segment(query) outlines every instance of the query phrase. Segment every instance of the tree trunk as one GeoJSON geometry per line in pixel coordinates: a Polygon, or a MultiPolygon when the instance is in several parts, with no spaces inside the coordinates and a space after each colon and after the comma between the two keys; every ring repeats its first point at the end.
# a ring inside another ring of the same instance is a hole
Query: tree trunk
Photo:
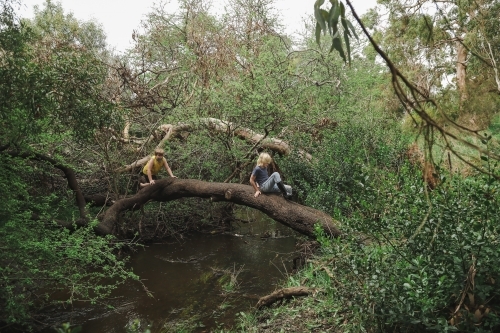
{"type": "Polygon", "coordinates": [[[460,96],[460,107],[461,109],[463,104],[468,98],[466,86],[466,70],[467,66],[466,64],[468,52],[464,45],[463,46],[462,41],[457,41],[457,59],[456,72],[457,88],[459,92],[460,96]]]}
{"type": "Polygon", "coordinates": [[[102,221],[95,229],[99,234],[111,234],[120,214],[125,211],[139,208],[150,200],[163,202],[175,200],[184,197],[194,197],[211,198],[216,201],[226,201],[258,209],[273,219],[309,237],[315,237],[315,224],[319,223],[327,235],[338,237],[341,233],[336,224],[330,216],[321,211],[286,200],[280,194],[263,194],[255,199],[253,188],[248,185],[225,183],[216,183],[190,179],[170,178],[159,180],[154,184],[142,189],[135,196],[116,201],[106,212],[102,221]]]}

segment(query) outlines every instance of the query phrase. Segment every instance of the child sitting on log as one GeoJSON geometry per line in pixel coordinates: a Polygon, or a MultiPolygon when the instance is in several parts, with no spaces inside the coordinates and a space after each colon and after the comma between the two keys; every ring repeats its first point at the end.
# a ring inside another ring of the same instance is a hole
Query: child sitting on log
{"type": "Polygon", "coordinates": [[[253,170],[250,179],[250,183],[253,187],[255,191],[254,197],[258,197],[262,193],[282,193],[285,199],[291,200],[292,196],[292,188],[288,185],[284,185],[278,172],[275,172],[268,176],[267,168],[272,161],[272,159],[270,155],[266,153],[261,153],[258,158],[257,165],[253,170]]]}

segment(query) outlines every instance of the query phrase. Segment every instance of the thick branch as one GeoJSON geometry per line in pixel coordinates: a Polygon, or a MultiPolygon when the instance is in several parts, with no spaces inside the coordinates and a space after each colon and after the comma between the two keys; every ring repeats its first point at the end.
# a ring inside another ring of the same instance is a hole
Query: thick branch
{"type": "Polygon", "coordinates": [[[71,168],[66,166],[50,157],[37,153],[22,153],[18,151],[8,151],[7,154],[13,157],[27,158],[28,159],[47,162],[51,164],[54,167],[61,170],[64,174],[67,179],[69,188],[75,193],[77,205],[80,213],[80,218],[85,219],[86,217],[86,212],[85,208],[86,204],[84,197],[80,189],[74,172],[71,168]]]}
{"type": "Polygon", "coordinates": [[[111,193],[96,193],[98,194],[85,195],[84,198],[86,202],[93,206],[110,206],[115,202],[117,197],[115,194],[111,193]]]}
{"type": "Polygon", "coordinates": [[[289,299],[293,297],[303,296],[307,296],[316,292],[316,289],[304,287],[289,287],[291,288],[286,288],[278,290],[269,295],[260,298],[257,304],[256,303],[256,308],[261,308],[265,306],[268,306],[278,301],[285,299],[289,299]]]}
{"type": "Polygon", "coordinates": [[[226,201],[258,209],[273,219],[309,237],[315,237],[314,225],[319,223],[326,234],[336,237],[342,235],[334,220],[328,215],[321,211],[286,200],[279,195],[271,194],[263,194],[255,199],[254,192],[251,186],[239,184],[205,182],[199,180],[170,178],[159,180],[154,184],[143,189],[132,197],[119,200],[107,210],[101,223],[96,227],[96,231],[101,234],[112,234],[114,225],[118,220],[120,213],[140,207],[150,200],[163,202],[175,200],[184,197],[192,197],[213,198],[218,201],[226,201]]]}
{"type": "MultiPolygon", "coordinates": [[[[202,127],[208,128],[212,131],[220,133],[231,133],[235,136],[252,144],[259,143],[259,146],[265,149],[269,149],[283,155],[288,155],[291,150],[288,144],[282,140],[274,138],[265,138],[265,135],[259,134],[248,128],[241,128],[233,123],[214,118],[201,118],[198,123],[180,123],[176,125],[167,124],[159,126],[159,129],[166,133],[163,138],[157,146],[158,147],[162,147],[164,143],[184,131],[192,131],[202,127]]],[[[138,167],[142,167],[149,160],[150,156],[147,156],[115,171],[120,172],[129,172],[138,167]]]]}

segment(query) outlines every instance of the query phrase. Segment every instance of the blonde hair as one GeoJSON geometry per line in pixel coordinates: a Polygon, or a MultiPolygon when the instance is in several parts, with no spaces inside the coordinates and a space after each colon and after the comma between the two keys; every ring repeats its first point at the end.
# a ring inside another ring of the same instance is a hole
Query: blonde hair
{"type": "Polygon", "coordinates": [[[154,151],[154,155],[160,154],[164,155],[165,154],[164,149],[158,148],[157,147],[154,151]]]}
{"type": "Polygon", "coordinates": [[[270,164],[272,162],[272,158],[271,157],[268,153],[261,153],[257,161],[257,166],[263,166],[265,164],[270,164]]]}

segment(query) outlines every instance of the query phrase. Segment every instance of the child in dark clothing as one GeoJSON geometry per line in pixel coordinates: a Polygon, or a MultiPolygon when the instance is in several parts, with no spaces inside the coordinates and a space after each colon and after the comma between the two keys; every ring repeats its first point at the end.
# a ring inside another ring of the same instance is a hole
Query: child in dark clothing
{"type": "Polygon", "coordinates": [[[254,196],[257,197],[262,193],[270,193],[272,192],[277,193],[281,192],[286,199],[291,199],[292,195],[292,188],[288,185],[284,185],[278,172],[275,172],[268,177],[267,169],[268,165],[273,161],[270,155],[266,153],[261,153],[258,158],[257,165],[253,170],[250,179],[250,183],[255,190],[254,196]]]}

